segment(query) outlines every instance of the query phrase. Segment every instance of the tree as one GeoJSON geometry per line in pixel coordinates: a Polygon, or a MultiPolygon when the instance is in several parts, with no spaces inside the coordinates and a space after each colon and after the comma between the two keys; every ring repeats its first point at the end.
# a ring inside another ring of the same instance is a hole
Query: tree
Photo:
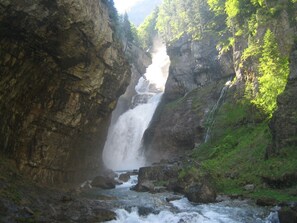
{"type": "Polygon", "coordinates": [[[138,28],[137,31],[141,46],[145,49],[149,48],[151,47],[153,43],[153,39],[156,34],[157,36],[156,23],[159,12],[159,8],[157,7],[144,21],[138,28]]]}
{"type": "Polygon", "coordinates": [[[124,36],[128,43],[129,42],[133,42],[134,38],[132,31],[131,24],[128,17],[128,14],[125,12],[123,19],[122,29],[123,29],[124,36]]]}
{"type": "Polygon", "coordinates": [[[262,52],[259,61],[259,71],[261,75],[258,79],[259,83],[259,91],[256,97],[252,102],[255,104],[271,117],[273,113],[277,106],[277,99],[278,95],[284,91],[289,73],[289,63],[288,58],[281,56],[276,39],[273,33],[268,29],[265,34],[264,39],[264,44],[262,48],[262,52]]]}

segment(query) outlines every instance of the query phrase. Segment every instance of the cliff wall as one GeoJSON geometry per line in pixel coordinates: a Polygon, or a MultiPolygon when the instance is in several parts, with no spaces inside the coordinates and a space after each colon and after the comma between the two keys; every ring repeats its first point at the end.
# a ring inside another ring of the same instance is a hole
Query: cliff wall
{"type": "Polygon", "coordinates": [[[203,143],[205,139],[207,130],[207,119],[210,112],[220,96],[221,91],[225,84],[234,74],[232,57],[229,53],[220,58],[216,46],[216,41],[206,34],[200,41],[191,41],[188,37],[184,37],[168,47],[168,52],[171,62],[168,79],[166,83],[164,96],[154,116],[149,128],[145,131],[144,142],[147,156],[150,161],[156,161],[162,159],[177,157],[186,154],[184,153],[203,143]]]}
{"type": "Polygon", "coordinates": [[[115,107],[117,98],[125,91],[130,79],[130,67],[122,51],[122,46],[115,38],[112,21],[105,1],[86,0],[36,0],[30,1],[0,0],[0,68],[1,72],[0,85],[0,146],[1,154],[15,159],[20,169],[34,180],[41,182],[63,182],[84,179],[102,169],[101,162],[101,153],[104,143],[111,112],[115,107]]]}

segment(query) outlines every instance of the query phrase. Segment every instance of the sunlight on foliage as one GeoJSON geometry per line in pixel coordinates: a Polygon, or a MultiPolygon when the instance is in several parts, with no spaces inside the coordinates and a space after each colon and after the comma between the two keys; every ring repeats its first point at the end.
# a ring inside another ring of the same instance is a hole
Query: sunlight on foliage
{"type": "Polygon", "coordinates": [[[156,36],[157,31],[156,30],[156,21],[158,16],[159,10],[157,7],[144,21],[138,28],[137,30],[140,43],[141,47],[145,49],[147,49],[152,46],[153,42],[153,38],[155,34],[156,36]]]}
{"type": "Polygon", "coordinates": [[[226,2],[225,9],[226,7],[226,12],[229,17],[229,18],[233,18],[238,14],[240,10],[239,9],[239,0],[227,0],[226,2]]]}
{"type": "Polygon", "coordinates": [[[264,45],[263,45],[261,58],[259,60],[259,71],[262,76],[258,78],[259,84],[259,91],[257,96],[252,102],[266,113],[271,117],[273,113],[277,106],[277,96],[284,91],[289,73],[289,63],[288,58],[282,57],[279,51],[277,42],[275,37],[273,33],[268,29],[264,37],[264,45]]]}

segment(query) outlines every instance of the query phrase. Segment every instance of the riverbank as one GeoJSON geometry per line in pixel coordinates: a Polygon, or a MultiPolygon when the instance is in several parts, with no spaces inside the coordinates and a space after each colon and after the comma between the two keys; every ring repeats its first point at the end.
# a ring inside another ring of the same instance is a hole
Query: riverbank
{"type": "MultiPolygon", "coordinates": [[[[173,223],[178,219],[182,219],[186,222],[222,222],[276,222],[276,211],[274,203],[265,207],[256,205],[256,200],[247,199],[250,197],[243,194],[224,196],[219,195],[213,203],[209,204],[190,203],[188,199],[181,194],[168,191],[164,186],[167,181],[156,181],[156,188],[160,191],[148,192],[137,192],[129,189],[138,183],[137,175],[132,174],[127,182],[117,186],[113,189],[105,189],[75,186],[70,187],[66,185],[53,187],[33,183],[28,179],[24,178],[18,171],[14,163],[7,159],[1,158],[0,163],[1,170],[0,183],[1,187],[0,194],[0,222],[7,223],[22,222],[27,223],[40,222],[55,222],[59,223],[70,222],[103,222],[107,221],[116,222],[126,222],[133,219],[137,222],[164,222],[170,218],[173,223]]],[[[283,212],[278,212],[286,219],[294,219],[296,212],[296,207],[290,208],[286,202],[286,206],[282,208],[283,212]]],[[[186,172],[178,172],[178,178],[182,178],[186,177],[186,172]]],[[[280,222],[291,222],[286,220],[280,222]]]]}
{"type": "Polygon", "coordinates": [[[36,223],[55,222],[59,223],[74,222],[86,222],[90,223],[94,222],[102,222],[115,219],[115,213],[109,210],[103,200],[88,199],[80,195],[81,189],[78,187],[70,187],[66,185],[53,187],[33,183],[30,179],[23,177],[18,170],[14,162],[2,157],[0,161],[0,223],[36,223]]]}

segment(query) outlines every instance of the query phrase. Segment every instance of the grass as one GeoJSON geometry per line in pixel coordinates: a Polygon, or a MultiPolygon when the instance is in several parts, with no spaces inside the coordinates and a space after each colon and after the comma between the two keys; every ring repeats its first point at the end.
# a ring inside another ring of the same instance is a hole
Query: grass
{"type": "Polygon", "coordinates": [[[214,179],[218,192],[230,195],[241,195],[257,199],[261,197],[272,198],[278,201],[290,201],[297,200],[296,190],[297,186],[297,181],[286,188],[270,188],[263,180],[264,177],[274,180],[281,180],[287,174],[292,174],[297,172],[297,152],[296,148],[283,148],[278,156],[270,157],[269,159],[265,159],[266,150],[272,142],[268,122],[248,104],[243,102],[235,102],[227,101],[219,110],[215,120],[212,132],[212,138],[210,142],[202,145],[195,149],[192,154],[192,158],[201,162],[203,169],[211,173],[214,179]],[[254,184],[256,188],[254,191],[246,191],[242,188],[248,184],[254,184]]]}

